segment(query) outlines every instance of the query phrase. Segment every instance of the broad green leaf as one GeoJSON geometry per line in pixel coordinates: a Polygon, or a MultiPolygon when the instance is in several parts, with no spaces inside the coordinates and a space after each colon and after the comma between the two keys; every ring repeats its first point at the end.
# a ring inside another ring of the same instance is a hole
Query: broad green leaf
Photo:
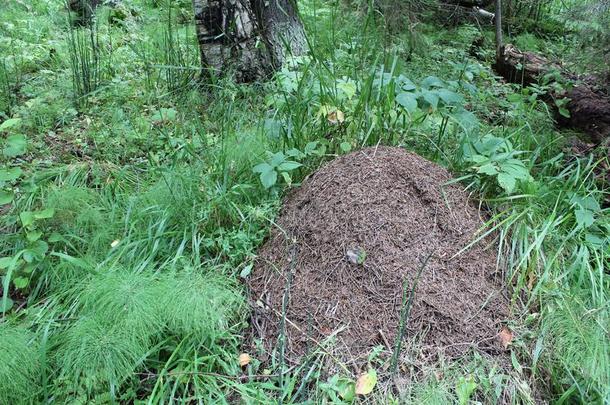
{"type": "Polygon", "coordinates": [[[37,266],[37,264],[27,264],[21,268],[20,271],[20,272],[28,274],[30,274],[34,271],[37,266]]]}
{"type": "Polygon", "coordinates": [[[602,247],[605,240],[604,238],[599,236],[599,235],[593,233],[587,232],[585,236],[585,241],[590,244],[598,248],[602,247]]]}
{"type": "Polygon", "coordinates": [[[475,163],[479,164],[486,163],[490,162],[490,159],[488,157],[481,155],[477,154],[473,154],[475,155],[470,156],[470,160],[475,163]]]}
{"type": "Polygon", "coordinates": [[[509,174],[502,172],[498,174],[497,179],[500,186],[508,193],[512,193],[516,185],[516,181],[515,177],[509,174]]]}
{"type": "Polygon", "coordinates": [[[12,157],[16,157],[22,155],[26,152],[27,142],[25,135],[16,134],[9,136],[6,140],[5,146],[3,152],[4,156],[11,158],[12,157]]]}
{"type": "Polygon", "coordinates": [[[56,232],[54,232],[47,238],[48,242],[54,243],[65,240],[62,235],[56,232]]]}
{"type": "Polygon", "coordinates": [[[514,368],[518,373],[518,374],[522,374],[523,372],[523,368],[519,362],[517,358],[514,350],[512,350],[511,353],[511,361],[514,368]]]}
{"type": "Polygon", "coordinates": [[[399,76],[396,80],[396,82],[399,88],[405,91],[411,91],[416,89],[417,88],[415,84],[409,79],[403,75],[399,75],[399,76]]]}
{"type": "Polygon", "coordinates": [[[287,172],[281,172],[281,174],[285,182],[290,186],[292,185],[292,179],[289,173],[287,172]]]}
{"type": "Polygon", "coordinates": [[[268,189],[275,185],[277,181],[277,172],[274,170],[270,170],[265,172],[261,173],[260,178],[261,182],[265,188],[266,189],[268,189]]]}
{"type": "Polygon", "coordinates": [[[396,102],[400,105],[407,111],[410,113],[414,113],[417,109],[418,105],[416,96],[414,93],[406,92],[402,92],[396,96],[396,102]]]}
{"type": "Polygon", "coordinates": [[[12,299],[7,297],[0,297],[0,312],[7,312],[13,307],[14,303],[12,299]]]}
{"type": "Polygon", "coordinates": [[[256,173],[265,173],[273,170],[273,167],[267,163],[262,163],[257,165],[251,170],[256,173]]]}
{"type": "Polygon", "coordinates": [[[437,77],[435,76],[429,76],[422,81],[421,84],[422,87],[428,89],[436,87],[436,88],[440,88],[445,87],[445,83],[437,77]]]}
{"type": "Polygon", "coordinates": [[[278,166],[278,170],[283,171],[289,171],[294,170],[302,166],[302,164],[298,162],[292,161],[285,161],[278,166]]]}
{"type": "Polygon", "coordinates": [[[12,168],[0,169],[0,183],[1,183],[9,181],[13,181],[19,178],[22,174],[22,170],[17,167],[12,168]]]}
{"type": "Polygon", "coordinates": [[[456,104],[461,104],[464,102],[464,98],[460,95],[452,91],[442,88],[444,89],[438,89],[437,92],[438,95],[445,104],[453,105],[456,104]]]}
{"type": "Polygon", "coordinates": [[[563,107],[559,107],[558,110],[559,114],[564,117],[566,118],[570,118],[571,116],[570,111],[567,109],[563,107]]]}
{"type": "Polygon", "coordinates": [[[577,209],[575,212],[576,221],[579,227],[586,228],[590,227],[595,221],[595,219],[592,211],[585,209],[577,209]]]}
{"type": "Polygon", "coordinates": [[[493,176],[497,175],[499,171],[496,166],[492,163],[491,162],[478,167],[480,168],[476,171],[479,173],[487,174],[488,175],[493,176]]]}
{"type": "Polygon", "coordinates": [[[286,155],[291,157],[299,159],[305,157],[304,153],[295,148],[289,149],[291,150],[286,151],[286,155]]]}
{"type": "Polygon", "coordinates": [[[21,123],[21,118],[12,118],[7,120],[6,120],[1,124],[0,125],[0,131],[4,131],[9,129],[12,128],[18,127],[21,123]]]}
{"type": "Polygon", "coordinates": [[[356,395],[355,388],[355,384],[353,381],[346,378],[339,378],[336,383],[335,386],[338,392],[340,398],[349,403],[353,402],[356,395]]]}
{"type": "Polygon", "coordinates": [[[468,133],[473,131],[478,128],[479,122],[475,115],[471,112],[463,109],[460,110],[451,114],[451,118],[463,129],[468,133]]]}
{"type": "Polygon", "coordinates": [[[23,257],[26,262],[31,263],[36,260],[37,261],[41,261],[44,257],[48,250],[48,245],[45,241],[39,240],[30,244],[27,249],[23,251],[23,257]]]}
{"type": "Polygon", "coordinates": [[[4,257],[0,258],[0,270],[5,269],[7,269],[11,264],[13,260],[13,257],[9,256],[10,257],[4,257]]]}
{"type": "Polygon", "coordinates": [[[11,191],[0,190],[0,205],[3,205],[8,204],[12,202],[14,198],[14,193],[11,191]]]}
{"type": "Polygon", "coordinates": [[[29,284],[29,279],[25,277],[17,277],[12,280],[12,281],[14,285],[17,289],[22,289],[26,288],[29,284]]]}
{"type": "Polygon", "coordinates": [[[472,395],[476,389],[477,385],[474,380],[475,379],[471,376],[466,377],[460,377],[456,386],[456,392],[458,399],[460,405],[467,405],[472,395]]]}
{"type": "Polygon", "coordinates": [[[437,109],[439,100],[439,97],[435,92],[423,90],[421,94],[424,101],[427,103],[435,110],[437,109]]]}
{"type": "Polygon", "coordinates": [[[22,211],[19,215],[23,227],[28,227],[32,225],[35,219],[34,217],[34,213],[30,211],[22,211]]]}
{"type": "Polygon", "coordinates": [[[506,97],[508,101],[515,103],[521,102],[523,100],[523,96],[521,94],[517,93],[514,93],[510,94],[506,97]]]}
{"type": "Polygon", "coordinates": [[[42,235],[42,232],[37,230],[35,230],[26,233],[26,237],[28,241],[33,242],[39,240],[42,235]]]}
{"type": "Polygon", "coordinates": [[[369,369],[368,372],[363,374],[359,376],[356,382],[355,389],[355,395],[367,395],[371,393],[377,382],[377,372],[373,369],[369,369]]]}
{"type": "Polygon", "coordinates": [[[350,152],[352,147],[350,143],[348,142],[342,142],[340,145],[340,149],[345,153],[346,153],[350,152]]]}
{"type": "Polygon", "coordinates": [[[271,166],[276,167],[280,165],[284,161],[286,157],[285,156],[282,152],[278,152],[274,154],[273,155],[270,162],[271,166]]]}
{"type": "Polygon", "coordinates": [[[161,108],[152,116],[152,120],[159,123],[165,121],[171,121],[175,120],[177,115],[177,111],[175,109],[169,108],[161,108]]]}
{"type": "Polygon", "coordinates": [[[308,155],[312,154],[316,149],[318,145],[318,141],[313,141],[306,144],[304,151],[305,154],[308,155]]]}
{"type": "Polygon", "coordinates": [[[281,122],[274,119],[269,118],[264,121],[264,126],[265,132],[270,138],[275,139],[279,139],[281,135],[282,124],[281,122]]]}
{"type": "Polygon", "coordinates": [[[34,218],[38,220],[41,219],[48,219],[53,217],[55,212],[53,208],[49,208],[43,210],[34,212],[34,218]]]}
{"type": "Polygon", "coordinates": [[[352,99],[355,95],[357,91],[357,87],[355,82],[352,80],[338,79],[337,82],[337,88],[342,91],[342,92],[347,100],[348,100],[352,99]]]}
{"type": "Polygon", "coordinates": [[[594,212],[600,212],[601,208],[598,202],[594,197],[590,196],[582,197],[574,193],[571,193],[570,203],[576,204],[582,208],[590,210],[594,212]]]}

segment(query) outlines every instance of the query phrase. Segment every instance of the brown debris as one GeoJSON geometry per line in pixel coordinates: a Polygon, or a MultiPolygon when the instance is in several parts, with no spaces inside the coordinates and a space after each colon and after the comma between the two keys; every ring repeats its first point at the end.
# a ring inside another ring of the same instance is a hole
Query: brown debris
{"type": "Polygon", "coordinates": [[[275,229],[262,249],[249,283],[254,312],[250,339],[260,339],[269,353],[276,346],[286,285],[291,282],[286,317],[286,358],[294,363],[311,348],[315,348],[330,334],[336,335],[335,356],[361,367],[375,345],[394,346],[399,324],[403,282],[406,278],[410,290],[418,269],[428,254],[433,253],[419,280],[406,330],[405,339],[419,336],[426,352],[432,358],[441,353],[451,357],[461,355],[473,348],[492,355],[504,351],[496,336],[508,314],[508,303],[502,292],[502,275],[496,271],[496,247],[481,243],[454,257],[472,241],[482,222],[478,209],[469,201],[467,193],[458,185],[445,185],[452,179],[447,170],[401,148],[380,147],[369,148],[340,157],[322,167],[287,197],[275,229]],[[350,260],[349,252],[359,251],[360,260],[350,260]]]}

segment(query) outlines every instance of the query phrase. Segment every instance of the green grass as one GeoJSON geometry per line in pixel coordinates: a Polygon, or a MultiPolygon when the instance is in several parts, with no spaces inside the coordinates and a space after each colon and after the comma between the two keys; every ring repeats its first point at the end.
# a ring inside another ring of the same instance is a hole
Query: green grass
{"type": "Polygon", "coordinates": [[[17,326],[4,323],[0,325],[0,359],[2,363],[0,370],[2,381],[0,385],[0,398],[6,403],[17,403],[33,401],[39,393],[43,371],[43,367],[41,352],[35,337],[27,329],[17,326]]]}
{"type": "MultiPolygon", "coordinates": [[[[0,119],[21,118],[18,124],[0,133],[2,140],[14,134],[27,137],[27,153],[10,158],[2,154],[0,170],[19,168],[23,173],[2,183],[2,191],[16,195],[7,213],[0,218],[0,259],[0,273],[14,303],[0,322],[0,403],[66,402],[85,403],[227,403],[242,400],[247,403],[330,401],[357,375],[319,348],[295,368],[286,366],[278,354],[262,365],[262,353],[250,353],[253,359],[244,374],[236,361],[243,348],[248,316],[248,297],[242,283],[290,185],[280,172],[274,185],[265,189],[253,167],[280,151],[303,165],[286,173],[293,187],[324,162],[348,151],[376,144],[403,146],[448,167],[490,214],[482,233],[494,233],[512,300],[514,341],[507,370],[474,353],[455,363],[418,364],[418,341],[405,340],[398,365],[401,391],[396,393],[387,374],[391,353],[372,354],[371,361],[381,379],[369,403],[461,403],[465,401],[531,403],[540,398],[565,403],[603,403],[610,400],[608,234],[607,188],[599,180],[600,158],[573,158],[563,151],[569,132],[556,132],[550,112],[534,91],[500,83],[486,62],[472,58],[467,50],[479,34],[487,38],[482,56],[493,57],[489,33],[474,26],[440,27],[430,11],[405,22],[349,2],[311,0],[301,3],[312,52],[291,62],[266,83],[236,85],[229,77],[209,84],[197,81],[199,57],[190,18],[190,2],[124,1],[119,11],[101,6],[94,30],[72,27],[61,5],[38,1],[11,3],[0,11],[0,119]],[[518,175],[504,175],[482,168],[486,162],[501,170],[517,167],[518,175]],[[343,125],[330,123],[327,114],[339,110],[346,116],[343,125]],[[335,377],[323,374],[323,363],[342,371],[335,377]],[[20,215],[26,211],[40,216],[27,225],[20,215]]],[[[573,26],[564,40],[532,30],[515,33],[518,44],[558,54],[577,40],[573,26]]],[[[554,6],[546,10],[559,20],[565,14],[554,6]]],[[[404,6],[418,11],[418,1],[404,6]]]]}

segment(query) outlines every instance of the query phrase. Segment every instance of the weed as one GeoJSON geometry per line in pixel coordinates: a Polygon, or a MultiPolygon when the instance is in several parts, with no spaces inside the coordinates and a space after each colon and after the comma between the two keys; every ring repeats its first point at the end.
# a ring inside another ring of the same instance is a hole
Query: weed
{"type": "Polygon", "coordinates": [[[1,380],[0,385],[0,402],[5,403],[26,403],[35,400],[41,387],[42,364],[40,350],[33,335],[25,328],[13,326],[5,321],[0,324],[0,358],[1,362],[0,371],[1,380]]]}
{"type": "Polygon", "coordinates": [[[81,107],[86,105],[87,97],[93,93],[99,87],[101,80],[101,52],[99,40],[99,34],[97,30],[97,24],[94,22],[91,26],[84,28],[71,28],[68,40],[68,45],[70,57],[70,63],[74,96],[74,102],[77,107],[81,107]]]}
{"type": "MultiPolygon", "coordinates": [[[[309,54],[291,59],[267,84],[237,85],[227,78],[208,83],[198,82],[199,62],[192,26],[175,25],[190,14],[190,2],[134,1],[113,13],[103,4],[90,27],[68,27],[62,3],[39,0],[10,3],[0,9],[0,143],[3,159],[0,165],[0,264],[3,320],[0,327],[0,402],[130,402],[145,400],[149,403],[202,402],[348,401],[342,394],[355,385],[354,375],[325,351],[331,338],[293,367],[273,356],[271,370],[259,370],[258,352],[245,372],[237,363],[247,318],[244,292],[235,279],[251,272],[257,248],[267,235],[286,186],[295,186],[329,158],[369,145],[401,145],[448,167],[490,214],[480,237],[494,236],[514,305],[515,344],[509,348],[514,369],[501,370],[475,353],[457,362],[420,366],[416,360],[423,355],[416,339],[398,340],[394,355],[410,359],[400,393],[386,384],[392,356],[383,348],[368,359],[379,373],[378,387],[368,399],[382,403],[533,402],[533,392],[546,387],[545,399],[567,402],[602,402],[608,399],[608,233],[607,191],[596,178],[604,162],[567,156],[563,149],[567,134],[556,131],[542,96],[551,89],[544,82],[526,89],[499,83],[485,61],[477,61],[467,54],[473,39],[492,34],[472,25],[444,28],[428,16],[432,1],[410,1],[400,5],[410,13],[398,13],[392,2],[303,1],[299,6],[308,31],[309,54]],[[327,376],[322,368],[330,362],[341,372],[327,376]]],[[[591,61],[603,66],[603,55],[588,51],[582,37],[599,47],[607,43],[606,10],[594,1],[517,2],[508,14],[510,20],[523,19],[511,34],[520,46],[550,52],[564,60],[591,61]]],[[[484,58],[494,55],[485,45],[477,54],[484,58]]],[[[402,312],[408,315],[408,298],[402,312]]]]}

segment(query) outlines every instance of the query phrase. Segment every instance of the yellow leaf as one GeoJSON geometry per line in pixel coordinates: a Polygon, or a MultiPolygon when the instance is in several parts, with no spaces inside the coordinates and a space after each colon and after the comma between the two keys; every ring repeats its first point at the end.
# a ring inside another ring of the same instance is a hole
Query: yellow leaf
{"type": "Polygon", "coordinates": [[[337,109],[330,112],[327,116],[328,122],[333,125],[341,124],[345,121],[345,117],[344,113],[340,110],[337,109]]]}
{"type": "Polygon", "coordinates": [[[247,366],[250,363],[251,359],[250,355],[246,353],[242,353],[239,357],[239,363],[241,367],[247,366]]]}
{"type": "Polygon", "coordinates": [[[356,383],[355,392],[358,395],[367,395],[371,393],[377,382],[377,372],[373,369],[369,369],[367,373],[361,374],[358,378],[356,383]]]}

